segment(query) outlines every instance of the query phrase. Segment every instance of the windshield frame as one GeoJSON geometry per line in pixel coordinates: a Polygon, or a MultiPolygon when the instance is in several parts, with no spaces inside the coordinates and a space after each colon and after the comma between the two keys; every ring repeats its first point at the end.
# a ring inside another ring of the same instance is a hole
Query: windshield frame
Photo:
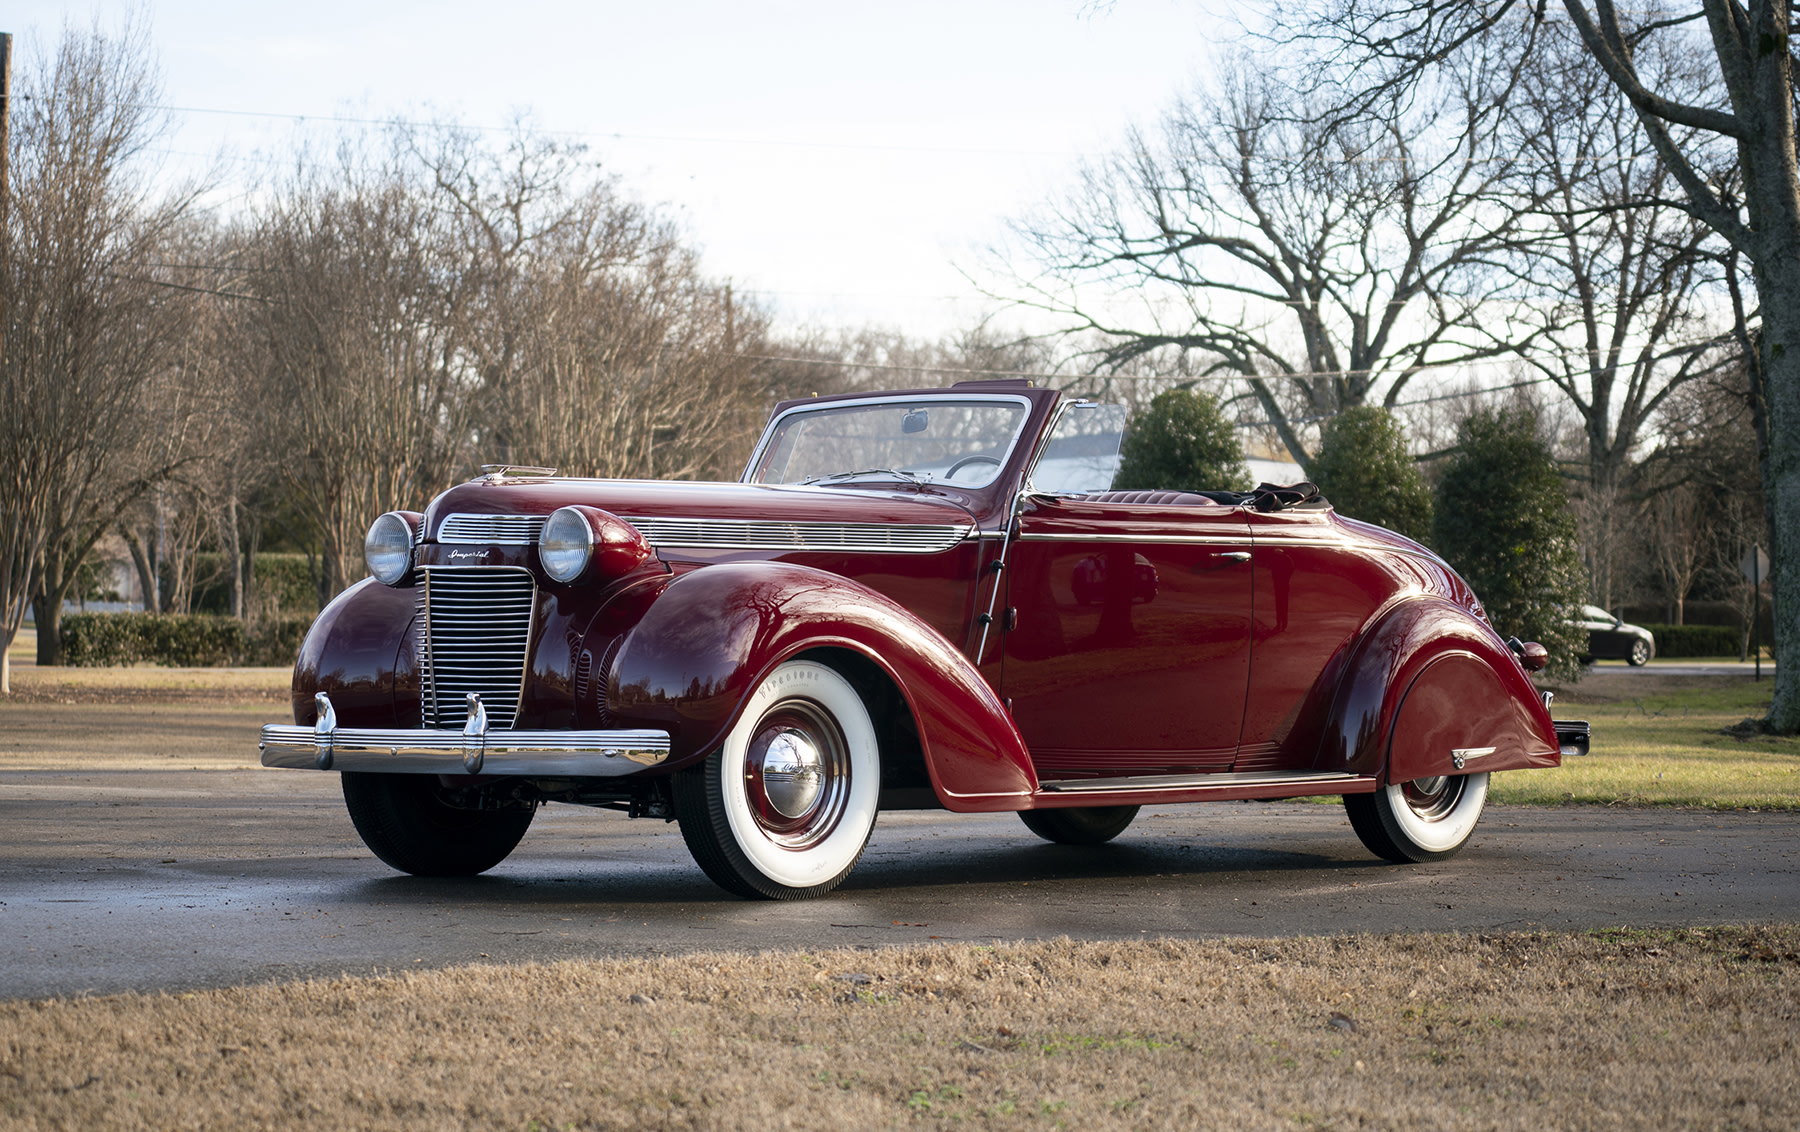
{"type": "MultiPolygon", "coordinates": [[[[758,484],[753,477],[782,427],[797,415],[874,406],[925,406],[955,402],[1015,406],[1023,410],[1006,445],[994,478],[979,485],[946,480],[924,479],[918,482],[933,488],[950,488],[967,491],[987,491],[1001,479],[1014,460],[1021,440],[1033,417],[1031,398],[1002,392],[920,392],[901,395],[878,395],[798,404],[779,413],[768,422],[740,477],[740,483],[758,484]]],[[[877,479],[890,479],[885,474],[871,471],[866,478],[856,477],[829,480],[831,485],[861,484],[877,479]]],[[[822,481],[815,480],[809,485],[799,481],[763,486],[818,486],[822,481]]],[[[893,482],[905,484],[913,481],[896,478],[893,482]]]]}

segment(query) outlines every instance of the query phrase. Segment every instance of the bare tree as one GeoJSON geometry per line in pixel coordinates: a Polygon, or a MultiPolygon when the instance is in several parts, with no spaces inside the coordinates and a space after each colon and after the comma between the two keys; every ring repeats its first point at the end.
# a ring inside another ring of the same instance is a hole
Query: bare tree
{"type": "MultiPolygon", "coordinates": [[[[0,388],[0,616],[10,645],[29,602],[37,615],[39,663],[60,663],[60,609],[85,557],[123,509],[183,458],[178,444],[187,406],[178,394],[179,368],[170,364],[188,312],[181,294],[159,286],[151,265],[194,199],[191,193],[157,199],[144,168],[144,149],[158,133],[156,84],[141,31],[128,28],[120,37],[67,30],[53,55],[27,74],[11,140],[3,284],[8,294],[0,388]]],[[[0,649],[0,690],[10,685],[0,649]]]]}
{"type": "Polygon", "coordinates": [[[399,147],[372,148],[346,141],[333,168],[302,170],[281,188],[247,231],[238,234],[244,272],[238,313],[245,335],[238,364],[259,386],[262,427],[277,449],[276,471],[301,515],[318,534],[325,598],[365,575],[361,547],[369,519],[385,510],[420,505],[465,466],[474,373],[464,350],[471,283],[458,264],[455,237],[447,215],[399,147]]]}
{"type": "MultiPolygon", "coordinates": [[[[1768,445],[1760,465],[1771,524],[1776,647],[1800,654],[1800,159],[1796,152],[1797,71],[1792,42],[1796,28],[1791,0],[1703,0],[1682,10],[1654,5],[1622,8],[1612,0],[1563,0],[1563,12],[1612,85],[1629,101],[1638,124],[1681,190],[1680,204],[1751,264],[1761,315],[1752,375],[1767,411],[1768,445]],[[1686,90],[1662,88],[1655,73],[1638,66],[1653,42],[1699,41],[1710,51],[1709,70],[1718,78],[1719,97],[1694,100],[1686,90]],[[1709,156],[1719,144],[1736,152],[1736,177],[1715,177],[1709,156]]],[[[1533,26],[1547,17],[1545,5],[1512,0],[1327,0],[1321,5],[1285,10],[1283,18],[1297,38],[1342,52],[1356,76],[1354,94],[1340,101],[1337,116],[1355,117],[1425,79],[1467,47],[1483,41],[1494,28],[1533,26]]],[[[1768,725],[1779,733],[1800,733],[1800,667],[1778,667],[1768,725]]]]}
{"type": "Polygon", "coordinates": [[[1100,369],[1120,367],[1147,356],[1194,352],[1204,360],[1199,373],[1242,378],[1297,462],[1312,458],[1305,424],[1371,401],[1392,407],[1419,371],[1501,355],[1520,341],[1500,345],[1475,334],[1476,316],[1508,281],[1489,267],[1513,238],[1517,216],[1500,190],[1516,157],[1497,125],[1518,80],[1511,49],[1497,43],[1459,58],[1461,69],[1442,74],[1430,91],[1390,100],[1357,121],[1324,123],[1269,57],[1244,57],[1228,68],[1216,88],[1199,92],[1169,112],[1156,135],[1132,131],[1121,155],[1086,170],[1079,194],[1047,215],[1015,226],[1037,272],[1024,301],[1062,316],[1069,331],[1099,337],[1094,359],[1100,369]]]}
{"type": "Polygon", "coordinates": [[[1642,541],[1667,605],[1670,623],[1684,625],[1686,599],[1708,565],[1709,537],[1708,525],[1713,516],[1711,505],[1693,484],[1682,484],[1656,493],[1647,500],[1643,510],[1642,541]]]}
{"type": "Polygon", "coordinates": [[[495,152],[461,130],[411,135],[407,141],[450,213],[469,293],[467,350],[471,371],[479,377],[473,422],[484,459],[557,465],[565,471],[611,476],[690,478],[736,473],[764,407],[753,358],[766,331],[767,315],[735,296],[729,284],[709,280],[675,227],[651,209],[621,197],[612,181],[596,175],[580,149],[537,138],[520,124],[505,149],[495,152]]]}
{"type": "MultiPolygon", "coordinates": [[[[1618,598],[1618,564],[1629,561],[1629,530],[1640,509],[1640,491],[1655,483],[1633,483],[1633,455],[1670,395],[1729,359],[1729,323],[1708,313],[1707,298],[1721,297],[1717,237],[1674,202],[1679,190],[1665,162],[1633,122],[1629,107],[1566,24],[1543,26],[1505,125],[1520,153],[1517,191],[1526,204],[1518,242],[1507,262],[1520,284],[1514,322],[1531,328],[1532,347],[1519,350],[1520,363],[1554,385],[1580,420],[1583,450],[1575,466],[1575,504],[1588,550],[1593,600],[1610,608],[1618,598]]],[[[1639,61],[1668,88],[1703,92],[1708,79],[1690,51],[1661,44],[1639,61]]]]}

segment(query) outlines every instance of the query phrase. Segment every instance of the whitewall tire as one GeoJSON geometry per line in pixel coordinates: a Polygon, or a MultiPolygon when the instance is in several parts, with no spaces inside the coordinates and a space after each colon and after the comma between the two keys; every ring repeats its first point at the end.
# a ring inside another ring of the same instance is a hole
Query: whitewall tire
{"type": "Polygon", "coordinates": [[[821,895],[837,887],[860,859],[876,821],[880,784],[878,738],[861,694],[841,673],[819,662],[800,659],[781,664],[757,687],[719,749],[701,763],[675,776],[675,812],[684,837],[699,866],[721,887],[749,898],[793,899],[821,895]]]}
{"type": "Polygon", "coordinates": [[[1484,809],[1489,777],[1486,773],[1457,776],[1439,776],[1386,785],[1372,794],[1346,795],[1343,800],[1353,827],[1367,848],[1377,855],[1398,863],[1417,863],[1445,859],[1455,854],[1469,841],[1484,809]]]}

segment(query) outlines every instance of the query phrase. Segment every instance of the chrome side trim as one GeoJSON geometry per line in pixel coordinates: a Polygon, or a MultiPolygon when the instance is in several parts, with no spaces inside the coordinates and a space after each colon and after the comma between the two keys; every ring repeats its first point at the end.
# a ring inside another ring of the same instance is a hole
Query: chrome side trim
{"type": "Polygon", "coordinates": [[[1464,769],[1467,763],[1474,760],[1492,755],[1497,751],[1497,747],[1489,746],[1487,747],[1452,749],[1451,755],[1454,767],[1459,770],[1464,769]]]}
{"type": "Polygon", "coordinates": [[[1341,550],[1362,553],[1391,553],[1419,559],[1440,566],[1445,565],[1440,558],[1428,550],[1404,548],[1383,543],[1303,537],[1288,537],[1261,531],[1254,540],[1258,549],[1278,549],[1286,547],[1341,550]]]}
{"type": "Polygon", "coordinates": [[[967,538],[976,529],[968,523],[941,524],[795,521],[746,519],[621,516],[653,546],[704,549],[737,549],[881,552],[919,554],[946,550],[967,538]]]}
{"type": "Polygon", "coordinates": [[[1077,542],[1112,542],[1142,544],[1172,544],[1176,543],[1243,546],[1252,543],[1249,531],[1236,535],[1116,534],[1075,534],[1053,533],[1019,534],[1018,541],[1077,542]]]}
{"type": "Polygon", "coordinates": [[[1339,772],[1296,771],[1292,772],[1247,772],[1205,773],[1099,779],[1065,779],[1040,782],[1040,789],[1045,792],[1062,793],[1137,791],[1141,792],[1208,787],[1243,787],[1347,783],[1362,780],[1363,776],[1339,772]]]}
{"type": "Polygon", "coordinates": [[[437,542],[451,544],[512,545],[535,545],[547,520],[545,515],[489,514],[455,513],[445,518],[439,526],[437,542]]]}

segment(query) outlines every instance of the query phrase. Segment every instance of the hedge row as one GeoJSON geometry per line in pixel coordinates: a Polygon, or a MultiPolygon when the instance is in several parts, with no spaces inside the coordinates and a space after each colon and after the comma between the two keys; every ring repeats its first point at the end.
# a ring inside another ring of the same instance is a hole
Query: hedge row
{"type": "Polygon", "coordinates": [[[1642,626],[1651,632],[1655,639],[1656,656],[1670,658],[1697,657],[1738,657],[1742,643],[1741,630],[1731,626],[1709,625],[1679,625],[1652,624],[1642,626]]]}
{"type": "Polygon", "coordinates": [[[293,664],[312,617],[307,615],[270,618],[250,626],[235,618],[201,615],[174,615],[143,613],[79,613],[64,615],[61,624],[65,663],[72,666],[103,667],[148,663],[173,667],[284,666],[293,664]]]}
{"type": "MultiPolygon", "coordinates": [[[[313,565],[306,555],[295,553],[259,553],[253,559],[253,583],[259,607],[270,613],[284,616],[308,613],[319,608],[318,585],[313,573],[313,565]]],[[[227,614],[230,606],[230,585],[223,556],[215,552],[201,552],[194,555],[195,588],[191,607],[198,613],[227,614]]]]}

